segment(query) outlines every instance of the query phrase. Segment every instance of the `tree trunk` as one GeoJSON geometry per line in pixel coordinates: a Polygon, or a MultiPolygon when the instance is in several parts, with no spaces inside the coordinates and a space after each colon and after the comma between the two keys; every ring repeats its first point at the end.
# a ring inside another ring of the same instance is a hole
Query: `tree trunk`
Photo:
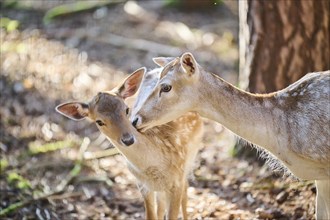
{"type": "Polygon", "coordinates": [[[248,1],[239,1],[240,29],[240,81],[243,88],[255,93],[265,93],[279,90],[296,81],[309,72],[326,70],[329,69],[329,14],[330,0],[305,0],[301,1],[291,0],[268,0],[266,1],[250,0],[248,1]]]}
{"type": "MultiPolygon", "coordinates": [[[[330,64],[329,59],[329,16],[330,0],[251,0],[245,1],[241,0],[239,4],[240,39],[239,43],[240,53],[240,70],[239,79],[241,88],[242,88],[254,93],[267,93],[283,89],[309,72],[328,70],[330,64]]],[[[235,149],[241,154],[252,154],[250,149],[239,146],[235,149]]]]}

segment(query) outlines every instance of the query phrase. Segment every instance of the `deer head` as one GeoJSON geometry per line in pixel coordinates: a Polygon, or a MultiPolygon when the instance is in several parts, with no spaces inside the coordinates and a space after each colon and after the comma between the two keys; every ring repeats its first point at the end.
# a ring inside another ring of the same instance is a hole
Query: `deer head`
{"type": "Polygon", "coordinates": [[[138,97],[143,95],[143,99],[137,99],[132,111],[130,119],[134,126],[143,131],[155,126],[167,123],[177,118],[188,111],[191,111],[199,103],[194,103],[192,99],[186,98],[196,94],[192,85],[198,83],[200,75],[200,68],[192,54],[186,53],[179,58],[166,58],[162,57],[154,58],[154,62],[163,68],[159,76],[159,79],[156,85],[151,92],[149,91],[147,96],[139,93],[138,97]]]}
{"type": "Polygon", "coordinates": [[[78,102],[70,102],[62,104],[56,107],[57,111],[67,117],[74,120],[80,120],[88,118],[96,123],[99,130],[113,140],[121,145],[128,146],[132,145],[136,140],[134,134],[135,128],[132,126],[127,117],[129,109],[124,102],[125,99],[135,94],[139,87],[146,69],[144,68],[140,68],[134,72],[124,80],[124,82],[110,91],[100,92],[88,103],[78,102]]]}

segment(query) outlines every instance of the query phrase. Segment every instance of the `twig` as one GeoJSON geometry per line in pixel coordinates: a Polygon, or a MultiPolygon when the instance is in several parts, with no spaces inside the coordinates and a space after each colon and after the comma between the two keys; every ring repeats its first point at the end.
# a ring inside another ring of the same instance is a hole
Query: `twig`
{"type": "Polygon", "coordinates": [[[53,195],[48,197],[47,199],[55,200],[59,200],[68,198],[73,197],[79,197],[83,195],[81,192],[69,192],[71,193],[66,193],[59,195],[53,195]]]}
{"type": "Polygon", "coordinates": [[[61,191],[79,174],[81,170],[82,164],[84,158],[83,157],[84,152],[86,151],[89,145],[90,141],[90,139],[86,137],[83,140],[79,150],[78,156],[74,167],[67,176],[60,184],[57,188],[58,191],[61,191]]]}
{"type": "Polygon", "coordinates": [[[78,158],[77,160],[79,161],[76,161],[81,163],[84,159],[84,157],[83,157],[85,152],[87,149],[90,143],[90,139],[86,137],[83,140],[83,141],[79,150],[78,158]]]}
{"type": "Polygon", "coordinates": [[[119,151],[115,148],[110,148],[112,149],[102,150],[104,151],[90,152],[85,152],[84,157],[85,160],[89,160],[98,159],[102,158],[107,157],[113,156],[119,153],[119,151]]]}
{"type": "Polygon", "coordinates": [[[0,216],[5,216],[5,215],[14,211],[20,208],[25,206],[26,205],[30,203],[30,200],[27,200],[23,202],[22,201],[12,204],[6,208],[0,211],[0,216]]]}
{"type": "MultiPolygon", "coordinates": [[[[25,168],[23,164],[19,167],[23,167],[19,170],[21,170],[21,172],[33,171],[34,170],[45,169],[54,167],[59,168],[64,168],[69,167],[73,165],[73,162],[69,161],[60,161],[62,162],[56,161],[43,161],[45,162],[40,162],[37,164],[30,166],[25,166],[25,168]]],[[[17,169],[17,167],[14,168],[17,169]]],[[[10,169],[9,171],[11,171],[10,169]]]]}
{"type": "Polygon", "coordinates": [[[105,182],[110,188],[113,184],[113,182],[106,176],[97,176],[93,177],[83,177],[77,178],[77,181],[75,181],[79,183],[82,182],[105,182]]]}

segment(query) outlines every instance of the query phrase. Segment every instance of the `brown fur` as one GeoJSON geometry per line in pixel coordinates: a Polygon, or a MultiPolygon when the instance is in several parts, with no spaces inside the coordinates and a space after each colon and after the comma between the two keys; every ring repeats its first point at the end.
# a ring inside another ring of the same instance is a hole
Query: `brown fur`
{"type": "Polygon", "coordinates": [[[330,188],[324,187],[330,185],[330,103],[330,71],[311,73],[284,89],[273,93],[263,95],[248,93],[237,88],[215,75],[201,69],[191,53],[185,53],[179,58],[180,62],[172,66],[170,59],[156,59],[161,63],[165,63],[161,79],[149,96],[145,98],[146,102],[137,104],[132,119],[137,121],[137,128],[142,129],[147,129],[167,122],[189,111],[195,111],[208,118],[217,121],[244,139],[258,146],[266,152],[280,161],[297,177],[303,179],[316,180],[318,188],[318,218],[330,219],[330,188]],[[170,93],[158,98],[154,93],[163,82],[173,87],[170,93]],[[166,67],[171,64],[171,69],[166,67]]]}
{"type": "Polygon", "coordinates": [[[68,117],[66,109],[72,109],[72,106],[80,106],[83,110],[88,112],[88,117],[94,121],[101,121],[106,125],[98,127],[109,139],[127,159],[129,169],[139,182],[139,187],[144,199],[146,211],[146,219],[164,219],[165,210],[167,210],[167,219],[177,219],[181,207],[183,215],[183,219],[187,219],[186,202],[187,204],[187,177],[197,153],[202,145],[203,124],[200,116],[196,113],[189,113],[179,118],[164,125],[153,128],[143,133],[138,132],[131,124],[126,115],[126,105],[121,94],[128,94],[126,90],[122,87],[126,85],[131,95],[131,87],[137,85],[130,85],[126,80],[123,84],[109,92],[103,92],[96,95],[88,105],[88,111],[83,103],[67,103],[59,106],[57,110],[68,117]],[[131,146],[125,146],[121,140],[123,134],[128,134],[133,135],[136,140],[131,146]],[[157,199],[153,198],[156,193],[157,199]]]}

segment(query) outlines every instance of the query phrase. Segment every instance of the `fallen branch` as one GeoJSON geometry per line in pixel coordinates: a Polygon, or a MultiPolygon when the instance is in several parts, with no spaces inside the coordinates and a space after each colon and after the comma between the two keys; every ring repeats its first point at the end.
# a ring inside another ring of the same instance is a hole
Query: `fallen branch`
{"type": "MultiPolygon", "coordinates": [[[[73,162],[71,161],[41,161],[43,162],[39,162],[38,164],[27,166],[22,165],[20,171],[23,172],[23,173],[28,171],[31,172],[35,170],[46,169],[55,167],[58,169],[65,168],[73,166],[73,162]]],[[[17,167],[14,168],[17,169],[17,167]]],[[[11,171],[10,169],[9,171],[11,171]]]]}
{"type": "Polygon", "coordinates": [[[73,197],[79,197],[83,195],[81,192],[69,192],[71,193],[66,193],[59,195],[53,195],[48,197],[47,199],[52,200],[59,200],[68,198],[73,197]]]}
{"type": "MultiPolygon", "coordinates": [[[[117,47],[143,51],[152,53],[156,56],[164,56],[175,57],[179,56],[184,53],[187,49],[159,43],[152,41],[144,39],[128,38],[127,37],[110,33],[107,33],[106,36],[100,37],[96,37],[92,34],[84,30],[86,29],[78,29],[72,30],[64,30],[60,33],[62,38],[70,38],[74,36],[80,39],[85,39],[99,43],[108,44],[117,47]]],[[[207,51],[199,51],[201,50],[195,52],[200,58],[200,60],[204,62],[208,61],[213,58],[216,57],[216,53],[207,51]]],[[[56,31],[49,30],[48,33],[50,35],[54,35],[56,31]]]]}

